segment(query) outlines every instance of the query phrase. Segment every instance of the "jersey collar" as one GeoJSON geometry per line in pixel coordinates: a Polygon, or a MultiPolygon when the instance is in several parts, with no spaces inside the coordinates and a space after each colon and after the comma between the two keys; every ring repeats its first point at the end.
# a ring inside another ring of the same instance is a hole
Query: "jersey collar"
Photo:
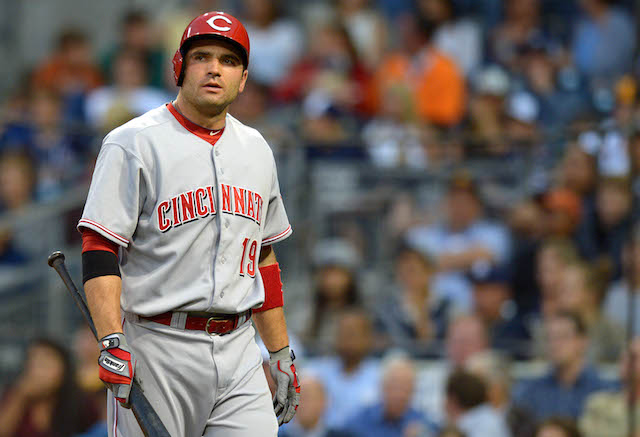
{"type": "Polygon", "coordinates": [[[224,130],[224,128],[218,130],[214,130],[208,129],[196,124],[189,120],[180,113],[171,103],[167,103],[167,108],[180,124],[186,129],[193,134],[206,141],[213,145],[214,145],[221,136],[224,130]]]}

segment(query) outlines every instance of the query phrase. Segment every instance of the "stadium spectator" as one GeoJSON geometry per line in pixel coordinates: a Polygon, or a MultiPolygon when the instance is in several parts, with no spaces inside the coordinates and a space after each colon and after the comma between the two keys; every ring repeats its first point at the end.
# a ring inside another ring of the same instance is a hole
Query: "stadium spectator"
{"type": "Polygon", "coordinates": [[[307,365],[307,370],[317,376],[327,388],[328,406],[325,417],[325,422],[328,427],[337,428],[343,427],[349,418],[362,408],[379,400],[380,365],[378,361],[371,356],[373,341],[372,322],[369,316],[365,311],[358,309],[351,309],[341,312],[336,322],[337,328],[335,340],[336,348],[336,355],[320,357],[309,361],[307,365]]]}
{"type": "Polygon", "coordinates": [[[251,42],[250,61],[252,78],[257,82],[268,86],[272,86],[283,80],[302,52],[303,35],[297,23],[283,16],[280,1],[260,0],[244,0],[242,9],[246,18],[243,20],[251,42]]]}
{"type": "Polygon", "coordinates": [[[0,211],[4,212],[11,211],[19,211],[35,200],[35,193],[36,179],[37,175],[34,162],[27,152],[18,150],[6,150],[0,156],[0,211]]]}
{"type": "Polygon", "coordinates": [[[470,358],[489,349],[489,341],[487,329],[482,320],[477,315],[460,315],[451,322],[448,328],[446,342],[446,350],[447,358],[452,368],[463,368],[470,358]]]}
{"type": "Polygon", "coordinates": [[[632,19],[627,12],[621,8],[614,6],[611,0],[582,0],[580,3],[585,14],[575,27],[572,50],[574,61],[579,70],[597,84],[612,85],[613,81],[631,70],[635,44],[635,31],[632,19]]]}
{"type": "Polygon", "coordinates": [[[164,52],[157,43],[159,35],[148,15],[143,10],[129,10],[121,19],[119,33],[120,40],[105,52],[101,58],[101,67],[105,77],[110,84],[116,83],[115,70],[119,53],[131,51],[138,53],[144,61],[145,65],[146,77],[146,85],[161,89],[165,88],[167,83],[169,59],[166,59],[164,52]]]}
{"type": "Polygon", "coordinates": [[[378,111],[386,88],[400,83],[408,87],[413,97],[413,104],[421,121],[445,127],[454,126],[460,122],[465,113],[466,85],[462,73],[453,61],[433,46],[431,39],[433,29],[431,25],[420,21],[414,16],[407,16],[399,25],[403,47],[387,54],[376,70],[368,98],[374,111],[378,111]]]}
{"type": "Polygon", "coordinates": [[[597,159],[594,153],[584,144],[574,142],[567,145],[559,165],[557,177],[559,185],[575,192],[583,199],[583,207],[585,212],[593,211],[594,207],[594,199],[595,189],[597,182],[597,159]]]}
{"type": "Polygon", "coordinates": [[[566,78],[566,67],[560,65],[554,52],[558,49],[541,37],[530,40],[519,49],[519,62],[522,69],[521,77],[527,90],[536,100],[539,107],[536,119],[545,132],[553,132],[563,127],[585,112],[584,108],[588,105],[583,84],[577,77],[569,82],[566,78]]]}
{"type": "Polygon", "coordinates": [[[510,229],[512,253],[509,270],[511,274],[511,287],[518,312],[518,316],[526,320],[530,314],[539,311],[540,301],[540,290],[536,282],[536,255],[545,233],[542,207],[533,199],[525,199],[520,203],[515,205],[508,214],[507,221],[510,229]]]}
{"type": "Polygon", "coordinates": [[[86,431],[97,420],[97,412],[92,410],[92,404],[84,402],[75,382],[71,356],[64,347],[55,342],[45,339],[37,339],[29,345],[22,372],[0,399],[3,407],[0,413],[0,436],[5,437],[36,436],[49,437],[70,437],[80,432],[86,431]]]}
{"type": "Polygon", "coordinates": [[[432,166],[427,149],[423,143],[426,139],[423,132],[427,129],[416,123],[416,114],[411,102],[410,92],[404,85],[388,86],[384,92],[379,114],[364,125],[362,131],[362,138],[370,159],[376,166],[384,168],[405,167],[423,169],[432,166]]]}
{"type": "Polygon", "coordinates": [[[599,180],[596,192],[596,214],[595,227],[591,231],[590,235],[593,246],[593,259],[603,260],[611,264],[612,274],[612,279],[619,279],[622,274],[622,251],[625,240],[629,237],[632,221],[631,215],[632,209],[632,193],[627,179],[618,177],[608,177],[599,180]]]}
{"type": "Polygon", "coordinates": [[[468,128],[470,132],[470,137],[467,141],[467,158],[472,159],[477,156],[494,155],[502,155],[509,153],[505,130],[505,115],[504,110],[506,97],[510,89],[511,79],[508,72],[496,65],[489,65],[475,73],[472,77],[473,93],[470,93],[468,109],[468,128]]]}
{"type": "Polygon", "coordinates": [[[560,295],[563,291],[563,275],[567,266],[580,260],[580,257],[575,246],[571,240],[553,238],[549,238],[542,241],[537,250],[535,264],[536,285],[539,290],[540,299],[537,312],[528,315],[525,322],[530,330],[532,338],[532,347],[531,356],[536,357],[545,357],[546,334],[545,323],[546,318],[555,314],[560,310],[560,295]]]}
{"type": "Polygon", "coordinates": [[[546,420],[539,425],[536,432],[535,437],[583,437],[576,425],[575,422],[570,419],[558,417],[546,420]]]}
{"type": "Polygon", "coordinates": [[[346,259],[332,258],[317,265],[314,277],[314,284],[311,305],[307,306],[310,312],[306,312],[302,338],[307,347],[319,353],[327,353],[334,350],[337,326],[343,310],[360,305],[360,298],[357,279],[351,264],[346,259]]]}
{"type": "Polygon", "coordinates": [[[485,383],[479,378],[462,370],[457,370],[448,377],[446,385],[446,403],[445,408],[447,415],[448,422],[459,428],[469,437],[484,437],[488,436],[499,437],[510,437],[510,433],[503,419],[488,403],[485,383]]]}
{"type": "Polygon", "coordinates": [[[619,363],[619,372],[623,385],[622,390],[596,392],[587,399],[584,411],[579,421],[580,429],[585,437],[627,437],[629,428],[629,403],[632,399],[635,403],[634,413],[636,424],[640,418],[640,405],[637,398],[640,393],[640,381],[637,376],[640,372],[640,337],[635,337],[629,349],[625,351],[619,363]],[[631,397],[631,383],[635,384],[634,391],[635,399],[631,397]],[[633,354],[633,367],[631,367],[631,354],[633,354]],[[634,379],[631,378],[631,372],[635,373],[634,379]]]}
{"type": "Polygon", "coordinates": [[[36,67],[32,76],[32,87],[37,88],[44,88],[59,95],[64,97],[87,93],[101,85],[103,81],[100,71],[93,63],[91,47],[86,35],[82,31],[70,28],[62,31],[57,38],[57,42],[53,54],[36,67]]]}
{"type": "Polygon", "coordinates": [[[529,334],[522,319],[518,317],[516,305],[512,299],[512,295],[509,284],[509,275],[504,266],[472,268],[469,274],[472,284],[474,308],[474,312],[484,323],[489,334],[489,342],[492,348],[520,357],[525,356],[529,348],[529,334]]]}
{"type": "MultiPolygon", "coordinates": [[[[597,157],[586,145],[577,143],[570,143],[565,150],[556,174],[559,187],[567,188],[580,196],[581,201],[579,226],[576,230],[578,235],[584,233],[583,228],[589,229],[593,229],[596,214],[595,203],[595,196],[597,181],[597,157]]],[[[590,258],[593,252],[588,242],[578,240],[580,253],[585,257],[590,258]]]]}
{"type": "Polygon", "coordinates": [[[445,353],[444,360],[426,367],[420,374],[420,384],[423,388],[420,391],[422,397],[421,402],[428,416],[438,424],[444,424],[445,420],[443,408],[446,382],[447,378],[452,371],[463,368],[474,355],[483,353],[489,350],[489,342],[487,329],[483,322],[476,314],[461,314],[451,320],[447,329],[444,349],[445,353]]]}
{"type": "Polygon", "coordinates": [[[468,18],[459,16],[455,0],[418,0],[417,4],[420,15],[435,27],[433,38],[433,45],[439,50],[453,59],[465,76],[470,76],[481,64],[483,52],[483,37],[481,28],[476,22],[468,18]]]}
{"type": "Polygon", "coordinates": [[[562,291],[563,283],[562,284],[564,268],[569,264],[578,260],[579,256],[575,247],[570,240],[550,238],[543,241],[538,250],[536,260],[536,281],[540,290],[541,302],[540,310],[542,315],[551,315],[559,309],[559,296],[562,291]]]}
{"type": "Polygon", "coordinates": [[[483,380],[487,389],[487,401],[503,419],[514,437],[533,437],[536,424],[531,414],[516,406],[511,402],[512,370],[506,358],[495,351],[486,351],[474,355],[466,362],[465,369],[483,380]]]}
{"type": "Polygon", "coordinates": [[[389,30],[386,17],[382,16],[376,7],[372,7],[370,0],[338,0],[336,7],[339,19],[343,22],[358,54],[367,68],[373,68],[378,64],[386,48],[389,30]]]}
{"type": "Polygon", "coordinates": [[[568,312],[559,312],[546,318],[545,323],[548,348],[549,370],[542,376],[522,381],[516,387],[514,391],[514,404],[527,410],[538,420],[542,420],[558,415],[577,419],[582,413],[584,404],[589,395],[597,391],[610,388],[612,384],[604,380],[592,366],[588,364],[586,355],[588,343],[587,329],[583,321],[577,314],[568,312]]]}
{"type": "Polygon", "coordinates": [[[412,360],[408,358],[390,356],[382,364],[381,401],[371,406],[365,407],[359,411],[347,421],[346,428],[350,430],[358,437],[395,437],[418,436],[430,436],[436,429],[435,425],[428,420],[423,414],[411,406],[415,388],[416,371],[412,360]]]}
{"type": "Polygon", "coordinates": [[[301,402],[293,421],[282,428],[278,435],[282,437],[356,437],[347,431],[329,428],[325,425],[323,417],[327,408],[327,395],[323,383],[311,374],[306,374],[301,379],[301,402]]]}
{"type": "Polygon", "coordinates": [[[436,224],[411,228],[406,235],[406,240],[409,245],[422,251],[434,260],[438,273],[434,279],[434,288],[436,292],[449,299],[462,309],[472,308],[470,283],[465,273],[475,266],[488,266],[505,262],[509,251],[509,237],[503,224],[487,220],[483,215],[483,205],[477,185],[468,173],[458,172],[450,179],[445,199],[445,218],[436,224]]]}
{"type": "Polygon", "coordinates": [[[546,215],[545,219],[546,223],[546,229],[548,236],[555,238],[568,239],[577,240],[576,234],[582,217],[581,202],[580,197],[572,190],[565,188],[556,188],[545,194],[543,200],[543,205],[545,209],[546,215]]]}
{"type": "Polygon", "coordinates": [[[84,393],[86,402],[94,404],[92,408],[98,413],[97,422],[84,433],[74,437],[107,437],[108,422],[107,424],[106,388],[99,378],[99,367],[98,363],[99,353],[99,348],[91,331],[88,326],[79,328],[74,334],[72,341],[72,350],[74,359],[76,363],[76,382],[80,390],[84,393]]]}
{"type": "Polygon", "coordinates": [[[398,253],[395,262],[395,281],[390,290],[384,293],[383,302],[378,308],[377,321],[388,345],[399,347],[411,352],[413,356],[434,353],[434,340],[443,340],[450,320],[457,311],[450,301],[437,296],[431,289],[430,282],[433,271],[433,266],[430,260],[417,250],[405,248],[398,253]]]}
{"type": "MultiPolygon", "coordinates": [[[[626,239],[623,251],[623,270],[624,274],[621,278],[610,285],[604,301],[603,310],[605,316],[620,326],[628,327],[628,319],[629,309],[632,305],[634,313],[640,316],[640,298],[637,297],[640,292],[640,227],[636,225],[626,239]],[[629,291],[630,285],[633,290],[631,297],[629,291]]],[[[633,328],[634,335],[640,335],[640,323],[636,323],[633,328]]]]}
{"type": "Polygon", "coordinates": [[[520,65],[520,48],[529,43],[529,41],[540,38],[543,34],[541,22],[540,0],[507,0],[504,4],[505,17],[499,25],[495,28],[490,30],[488,49],[490,58],[511,70],[518,73],[522,67],[520,65]]]}
{"type": "Polygon", "coordinates": [[[24,121],[8,125],[0,138],[1,149],[21,149],[30,154],[34,161],[37,174],[35,180],[35,195],[38,200],[52,200],[79,177],[84,171],[82,160],[88,152],[88,139],[85,135],[68,130],[62,117],[62,101],[59,95],[52,91],[41,89],[32,92],[29,98],[28,111],[24,121]]]}
{"type": "Polygon", "coordinates": [[[608,319],[601,311],[601,304],[606,283],[606,278],[597,266],[579,262],[570,264],[564,268],[562,284],[562,291],[558,296],[558,305],[560,310],[574,312],[579,315],[586,325],[589,342],[587,357],[591,361],[596,363],[607,362],[617,362],[623,348],[624,332],[621,326],[608,319]]]}
{"type": "Polygon", "coordinates": [[[345,27],[337,23],[321,23],[314,23],[310,31],[308,53],[288,69],[282,78],[273,89],[274,97],[280,101],[289,103],[302,100],[303,107],[314,112],[320,112],[319,108],[329,107],[340,115],[345,112],[364,113],[368,111],[364,97],[366,90],[369,85],[369,74],[362,63],[350,37],[345,27]]]}
{"type": "Polygon", "coordinates": [[[95,128],[104,129],[113,111],[125,111],[136,116],[162,105],[170,101],[170,96],[162,90],[147,86],[147,66],[145,58],[137,50],[119,51],[114,59],[113,72],[113,84],[95,90],[87,97],[86,106],[86,117],[89,123],[95,128]]]}

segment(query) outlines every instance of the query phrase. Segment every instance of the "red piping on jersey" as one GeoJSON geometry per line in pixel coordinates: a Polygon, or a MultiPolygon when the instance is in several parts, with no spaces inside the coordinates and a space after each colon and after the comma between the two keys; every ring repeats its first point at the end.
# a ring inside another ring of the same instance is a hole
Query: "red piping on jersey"
{"type": "Polygon", "coordinates": [[[291,231],[291,226],[289,225],[284,231],[274,236],[262,240],[262,245],[267,245],[272,243],[284,237],[290,233],[291,231]]]}
{"type": "Polygon", "coordinates": [[[177,110],[171,103],[167,103],[167,108],[171,113],[181,125],[190,132],[198,137],[211,144],[212,146],[215,145],[218,140],[222,135],[224,128],[218,130],[214,130],[208,129],[196,124],[189,120],[180,113],[177,110]]]}
{"type": "Polygon", "coordinates": [[[118,253],[119,246],[117,243],[113,242],[97,232],[91,229],[87,228],[83,228],[82,235],[82,253],[89,251],[95,251],[99,250],[114,253],[117,257],[118,253]]]}
{"type": "Polygon", "coordinates": [[[78,227],[81,227],[83,225],[86,227],[91,227],[89,225],[93,226],[101,230],[114,238],[119,241],[120,241],[126,245],[128,245],[130,241],[103,226],[100,224],[92,220],[83,218],[79,222],[78,227]]]}

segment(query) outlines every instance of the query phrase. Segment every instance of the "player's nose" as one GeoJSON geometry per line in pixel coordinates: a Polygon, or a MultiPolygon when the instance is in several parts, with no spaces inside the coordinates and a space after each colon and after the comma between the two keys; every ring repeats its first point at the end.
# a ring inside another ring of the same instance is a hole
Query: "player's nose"
{"type": "Polygon", "coordinates": [[[208,64],[208,74],[215,76],[219,76],[220,72],[221,64],[219,60],[214,58],[208,64]]]}

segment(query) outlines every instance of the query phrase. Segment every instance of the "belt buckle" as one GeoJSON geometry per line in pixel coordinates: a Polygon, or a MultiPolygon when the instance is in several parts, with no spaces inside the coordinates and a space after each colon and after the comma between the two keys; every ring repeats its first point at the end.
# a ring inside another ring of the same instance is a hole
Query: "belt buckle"
{"type": "Polygon", "coordinates": [[[226,318],[225,316],[221,316],[217,315],[219,316],[211,316],[207,321],[205,327],[205,331],[210,335],[218,334],[219,333],[209,331],[209,327],[211,323],[212,322],[217,321],[226,320],[226,318]]]}

